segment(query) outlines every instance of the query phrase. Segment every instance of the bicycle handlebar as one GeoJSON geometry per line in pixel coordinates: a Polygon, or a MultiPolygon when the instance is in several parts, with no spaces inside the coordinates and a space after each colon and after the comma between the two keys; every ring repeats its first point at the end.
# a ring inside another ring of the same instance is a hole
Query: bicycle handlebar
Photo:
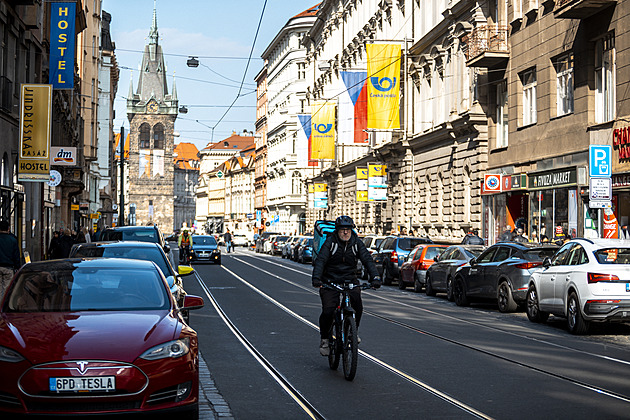
{"type": "Polygon", "coordinates": [[[342,286],[336,283],[325,283],[320,287],[325,288],[327,288],[333,290],[340,291],[347,290],[351,290],[357,287],[359,287],[363,290],[369,289],[371,288],[375,290],[369,283],[365,283],[357,285],[356,284],[346,283],[342,286]]]}

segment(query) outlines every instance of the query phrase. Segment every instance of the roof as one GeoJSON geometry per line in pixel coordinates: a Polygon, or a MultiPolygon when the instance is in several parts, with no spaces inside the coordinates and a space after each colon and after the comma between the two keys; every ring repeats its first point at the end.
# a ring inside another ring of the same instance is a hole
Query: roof
{"type": "Polygon", "coordinates": [[[321,4],[321,2],[310,8],[292,17],[291,19],[299,17],[308,16],[316,16],[317,13],[321,4]]]}
{"type": "Polygon", "coordinates": [[[216,143],[209,143],[202,151],[219,150],[225,150],[236,151],[244,149],[254,144],[254,136],[242,136],[234,133],[229,137],[216,143]]]}
{"type": "Polygon", "coordinates": [[[174,162],[176,166],[180,169],[191,170],[198,170],[198,167],[193,167],[190,162],[192,161],[197,162],[200,160],[198,156],[199,151],[195,145],[191,143],[182,142],[177,145],[174,151],[174,162]]]}

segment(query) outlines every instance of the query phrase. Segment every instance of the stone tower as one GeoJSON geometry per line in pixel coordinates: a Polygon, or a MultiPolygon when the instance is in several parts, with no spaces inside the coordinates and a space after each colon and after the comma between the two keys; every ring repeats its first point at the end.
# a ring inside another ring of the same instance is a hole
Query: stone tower
{"type": "Polygon", "coordinates": [[[174,222],[174,169],[173,162],[174,140],[174,125],[178,112],[178,102],[175,81],[173,81],[172,94],[168,92],[165,63],[158,33],[156,8],[154,4],[153,19],[148,42],[145,46],[137,89],[133,94],[133,77],[131,81],[127,103],[127,113],[130,126],[129,185],[129,209],[127,214],[131,215],[135,212],[135,225],[157,224],[163,232],[172,232],[174,222]]]}

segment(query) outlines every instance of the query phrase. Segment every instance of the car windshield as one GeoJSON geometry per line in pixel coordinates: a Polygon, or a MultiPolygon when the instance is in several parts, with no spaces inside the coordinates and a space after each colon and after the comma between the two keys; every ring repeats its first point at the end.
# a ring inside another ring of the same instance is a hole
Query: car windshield
{"type": "Polygon", "coordinates": [[[157,231],[153,229],[133,230],[127,229],[120,231],[106,231],[103,239],[101,240],[108,241],[134,241],[149,242],[158,243],[157,231]]]}
{"type": "Polygon", "coordinates": [[[534,248],[536,249],[531,249],[523,252],[524,258],[529,261],[542,261],[546,257],[551,257],[558,250],[555,248],[534,248]]]}
{"type": "Polygon", "coordinates": [[[424,259],[435,259],[436,256],[441,254],[446,248],[442,247],[430,247],[426,250],[425,254],[424,259]]]}
{"type": "Polygon", "coordinates": [[[173,275],[163,255],[158,248],[154,246],[152,247],[110,247],[106,246],[96,247],[83,246],[78,248],[72,257],[82,258],[89,257],[119,258],[128,259],[135,259],[154,262],[166,277],[173,275]]]}
{"type": "Polygon", "coordinates": [[[463,250],[468,259],[473,258],[475,258],[479,256],[483,250],[484,249],[465,249],[463,250]]]}
{"type": "Polygon", "coordinates": [[[385,238],[377,238],[375,244],[372,245],[372,248],[378,249],[385,238]]]}
{"type": "Polygon", "coordinates": [[[83,268],[79,267],[71,270],[47,271],[24,271],[17,277],[6,302],[5,311],[10,312],[58,312],[91,311],[146,310],[165,310],[171,306],[166,289],[157,270],[110,268],[83,268]]]}
{"type": "Polygon", "coordinates": [[[193,245],[217,245],[217,243],[214,237],[208,236],[193,236],[192,239],[193,241],[193,245]]]}
{"type": "Polygon", "coordinates": [[[429,242],[425,239],[421,238],[400,238],[398,242],[398,247],[403,250],[411,250],[420,244],[425,244],[429,242]]]}
{"type": "Polygon", "coordinates": [[[630,248],[608,248],[606,249],[600,249],[594,252],[598,262],[601,264],[630,264],[630,248]]]}

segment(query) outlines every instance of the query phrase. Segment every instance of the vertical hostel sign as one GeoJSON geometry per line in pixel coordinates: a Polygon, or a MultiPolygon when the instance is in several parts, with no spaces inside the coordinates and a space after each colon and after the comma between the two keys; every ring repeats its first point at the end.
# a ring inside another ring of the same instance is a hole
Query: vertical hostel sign
{"type": "Polygon", "coordinates": [[[61,3],[51,2],[51,18],[50,25],[51,29],[50,38],[49,83],[52,84],[54,89],[72,89],[74,84],[74,63],[75,41],[75,2],[65,2],[61,3]]]}
{"type": "Polygon", "coordinates": [[[50,138],[51,114],[52,86],[43,84],[21,84],[20,116],[20,151],[18,171],[18,181],[40,181],[47,182],[50,178],[50,138]]]}

